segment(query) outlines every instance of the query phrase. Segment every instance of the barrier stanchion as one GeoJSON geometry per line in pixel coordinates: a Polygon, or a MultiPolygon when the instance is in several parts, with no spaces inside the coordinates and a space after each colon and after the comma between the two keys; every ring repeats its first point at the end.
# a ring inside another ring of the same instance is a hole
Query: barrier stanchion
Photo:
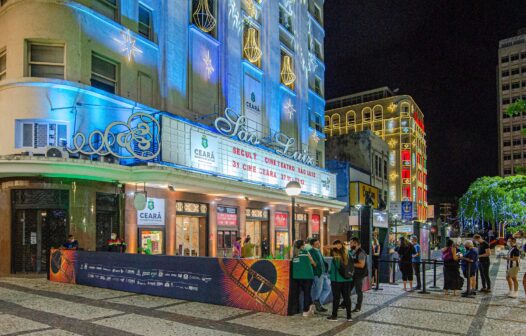
{"type": "Polygon", "coordinates": [[[437,260],[435,259],[433,259],[433,286],[429,287],[432,289],[436,289],[438,288],[437,283],[437,260]]]}
{"type": "Polygon", "coordinates": [[[431,293],[426,290],[426,264],[425,260],[422,261],[423,267],[423,271],[422,286],[422,290],[417,293],[424,294],[429,294],[431,293]]]}
{"type": "Polygon", "coordinates": [[[393,273],[392,280],[391,284],[393,285],[397,285],[396,278],[396,270],[397,260],[395,257],[393,260],[393,273]]]}

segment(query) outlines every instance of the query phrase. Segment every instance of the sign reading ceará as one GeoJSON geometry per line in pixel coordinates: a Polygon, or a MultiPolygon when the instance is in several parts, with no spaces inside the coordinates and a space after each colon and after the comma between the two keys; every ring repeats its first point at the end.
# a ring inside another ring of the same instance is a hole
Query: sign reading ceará
{"type": "Polygon", "coordinates": [[[191,159],[192,167],[203,169],[213,169],[217,168],[218,162],[217,154],[218,146],[218,141],[217,137],[211,136],[202,132],[192,129],[191,132],[191,159]]]}
{"type": "Polygon", "coordinates": [[[145,209],[141,211],[137,211],[137,222],[138,226],[165,226],[165,200],[156,198],[149,198],[148,196],[145,209]]]}

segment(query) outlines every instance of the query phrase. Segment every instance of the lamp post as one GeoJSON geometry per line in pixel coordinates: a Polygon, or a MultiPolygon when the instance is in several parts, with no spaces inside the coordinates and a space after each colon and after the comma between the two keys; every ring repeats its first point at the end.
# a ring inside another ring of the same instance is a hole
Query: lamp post
{"type": "Polygon", "coordinates": [[[292,240],[294,244],[296,236],[295,223],[295,197],[299,195],[301,192],[301,185],[296,181],[291,181],[286,185],[285,190],[287,194],[287,195],[291,197],[292,209],[292,240]]]}
{"type": "MultiPolygon", "coordinates": [[[[360,232],[361,232],[361,227],[362,223],[361,218],[361,212],[362,204],[358,203],[359,204],[354,205],[355,209],[357,209],[358,213],[358,224],[360,232]]],[[[347,236],[348,236],[347,238],[350,242],[351,236],[352,226],[348,232],[347,236]]]]}
{"type": "Polygon", "coordinates": [[[395,241],[397,241],[397,228],[399,215],[397,214],[393,215],[393,216],[395,224],[395,241]]]}

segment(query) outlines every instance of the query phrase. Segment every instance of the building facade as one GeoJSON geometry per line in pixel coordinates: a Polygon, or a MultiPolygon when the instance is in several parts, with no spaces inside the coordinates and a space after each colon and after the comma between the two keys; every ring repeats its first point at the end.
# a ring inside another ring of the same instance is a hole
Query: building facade
{"type": "Polygon", "coordinates": [[[143,1],[95,0],[61,1],[2,0],[0,10],[0,110],[4,130],[0,144],[0,206],[6,215],[0,220],[0,273],[46,270],[49,247],[60,245],[69,234],[74,234],[84,250],[103,250],[112,232],[124,237],[131,253],[142,252],[173,255],[213,256],[230,254],[233,239],[250,235],[258,256],[277,253],[291,244],[293,233],[298,239],[311,235],[327,236],[322,212],[342,208],[342,204],[335,200],[335,176],[324,169],[324,136],[322,132],[324,67],[323,58],[323,0],[220,0],[143,1]],[[290,180],[300,181],[303,193],[297,197],[296,230],[292,228],[290,200],[283,189],[290,180]]]}
{"type": "Polygon", "coordinates": [[[329,100],[327,102],[324,131],[330,144],[331,138],[345,137],[350,134],[369,130],[386,142],[389,148],[388,161],[378,160],[378,169],[382,174],[386,171],[389,181],[388,201],[390,205],[390,213],[397,213],[403,220],[411,220],[415,218],[422,221],[427,220],[427,191],[426,144],[423,112],[409,95],[396,95],[387,87],[377,89],[329,100]]]}
{"type": "Polygon", "coordinates": [[[524,169],[526,166],[526,137],[521,131],[526,125],[526,114],[511,117],[506,114],[506,110],[509,104],[521,99],[526,99],[526,29],[520,29],[516,36],[505,39],[499,42],[497,74],[498,110],[499,158],[499,173],[502,177],[516,174],[518,169],[524,169]]]}

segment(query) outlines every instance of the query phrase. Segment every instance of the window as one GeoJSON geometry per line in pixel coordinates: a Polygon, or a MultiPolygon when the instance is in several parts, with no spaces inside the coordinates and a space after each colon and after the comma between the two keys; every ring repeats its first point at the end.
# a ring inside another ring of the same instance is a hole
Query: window
{"type": "Polygon", "coordinates": [[[510,132],[510,127],[508,126],[503,128],[503,132],[506,133],[510,132]]]}
{"type": "Polygon", "coordinates": [[[524,52],[521,52],[521,59],[526,59],[526,51],[522,51],[524,52]]]}
{"type": "Polygon", "coordinates": [[[139,13],[138,22],[139,34],[140,34],[150,40],[153,40],[152,21],[152,11],[141,4],[139,4],[139,13]]]}
{"type": "Polygon", "coordinates": [[[251,25],[245,24],[243,32],[243,49],[242,51],[243,57],[256,66],[261,68],[262,51],[260,44],[260,31],[255,27],[251,25]]]}
{"type": "Polygon", "coordinates": [[[4,51],[0,51],[0,80],[6,79],[6,58],[7,58],[5,49],[4,51]]]}
{"type": "Polygon", "coordinates": [[[315,113],[310,113],[310,127],[314,129],[319,132],[322,132],[321,116],[319,114],[315,113]]]}
{"type": "Polygon", "coordinates": [[[94,87],[110,93],[116,94],[118,91],[118,79],[117,81],[118,69],[117,64],[109,61],[95,54],[92,54],[91,84],[94,87]]]}
{"type": "Polygon", "coordinates": [[[515,61],[519,60],[519,54],[514,54],[512,55],[511,55],[510,59],[511,61],[515,61]]]}
{"type": "Polygon", "coordinates": [[[509,76],[509,70],[504,70],[501,72],[501,76],[503,77],[505,77],[509,76]]]}
{"type": "MultiPolygon", "coordinates": [[[[383,174],[384,180],[387,180],[387,160],[384,160],[383,170],[383,174]]],[[[386,198],[384,199],[387,199],[387,195],[386,198]]]]}
{"type": "Polygon", "coordinates": [[[504,174],[506,175],[510,175],[511,173],[511,169],[510,168],[506,168],[505,170],[504,168],[504,174]]]}
{"type": "Polygon", "coordinates": [[[314,90],[318,95],[323,96],[321,84],[321,79],[319,77],[315,77],[314,82],[314,90]]]}
{"type": "Polygon", "coordinates": [[[402,112],[407,113],[409,112],[409,105],[403,105],[402,108],[402,112]]]}
{"type": "Polygon", "coordinates": [[[503,146],[506,147],[512,146],[511,145],[511,141],[509,140],[507,140],[503,142],[503,146]]]}
{"type": "Polygon", "coordinates": [[[513,82],[511,86],[512,89],[519,89],[520,87],[520,82],[513,82]]]}
{"type": "Polygon", "coordinates": [[[321,43],[316,40],[314,42],[314,52],[317,58],[321,60],[323,60],[322,49],[321,43]]]}
{"type": "Polygon", "coordinates": [[[296,77],[294,70],[295,69],[293,57],[283,50],[281,50],[281,83],[286,86],[292,90],[294,90],[295,85],[294,84],[296,77]]]}
{"type": "MultiPolygon", "coordinates": [[[[524,88],[526,88],[526,81],[522,81],[521,86],[524,88]]],[[[521,98],[524,99],[524,96],[521,98]]]]}
{"type": "Polygon", "coordinates": [[[56,45],[50,45],[31,43],[29,46],[29,77],[39,77],[48,78],[65,79],[64,49],[64,46],[56,45]]]}
{"type": "Polygon", "coordinates": [[[521,141],[520,139],[516,139],[514,140],[513,141],[513,146],[519,146],[521,145],[521,141]]]}
{"type": "Polygon", "coordinates": [[[520,160],[522,157],[521,153],[514,153],[513,155],[513,159],[516,160],[520,160]]]}
{"type": "Polygon", "coordinates": [[[322,152],[320,151],[316,151],[316,161],[319,167],[320,166],[321,166],[322,161],[321,163],[323,157],[322,156],[322,152]]]}
{"type": "Polygon", "coordinates": [[[526,74],[526,66],[522,66],[524,67],[521,67],[521,73],[526,74]]]}
{"type": "Polygon", "coordinates": [[[512,130],[513,132],[520,131],[522,128],[522,126],[520,125],[513,125],[512,130]]]}
{"type": "Polygon", "coordinates": [[[58,146],[63,147],[67,145],[67,125],[63,123],[48,121],[22,120],[16,120],[16,135],[15,144],[17,148],[45,148],[49,146],[58,146]]]}
{"type": "Polygon", "coordinates": [[[316,20],[317,21],[321,24],[322,22],[322,15],[320,7],[314,4],[312,14],[316,20]]]}
{"type": "Polygon", "coordinates": [[[511,160],[511,156],[510,154],[507,154],[503,155],[503,160],[505,161],[509,161],[511,160]]]}
{"type": "Polygon", "coordinates": [[[519,75],[520,71],[519,68],[514,68],[511,70],[511,74],[512,76],[515,75],[519,75]]]}
{"type": "Polygon", "coordinates": [[[503,105],[510,104],[510,99],[508,98],[504,98],[503,100],[502,98],[502,103],[503,105]]]}
{"type": "Polygon", "coordinates": [[[509,90],[510,89],[510,85],[508,84],[503,84],[502,86],[502,90],[509,90]]]}
{"type": "Polygon", "coordinates": [[[292,26],[292,17],[287,11],[284,7],[280,6],[279,9],[279,23],[284,27],[291,33],[293,33],[292,26]]]}
{"type": "Polygon", "coordinates": [[[96,1],[92,1],[94,9],[103,15],[113,20],[117,21],[119,20],[118,1],[120,0],[94,0],[96,1]]]}
{"type": "Polygon", "coordinates": [[[501,63],[505,63],[509,62],[509,56],[505,56],[501,57],[501,63]]]}

